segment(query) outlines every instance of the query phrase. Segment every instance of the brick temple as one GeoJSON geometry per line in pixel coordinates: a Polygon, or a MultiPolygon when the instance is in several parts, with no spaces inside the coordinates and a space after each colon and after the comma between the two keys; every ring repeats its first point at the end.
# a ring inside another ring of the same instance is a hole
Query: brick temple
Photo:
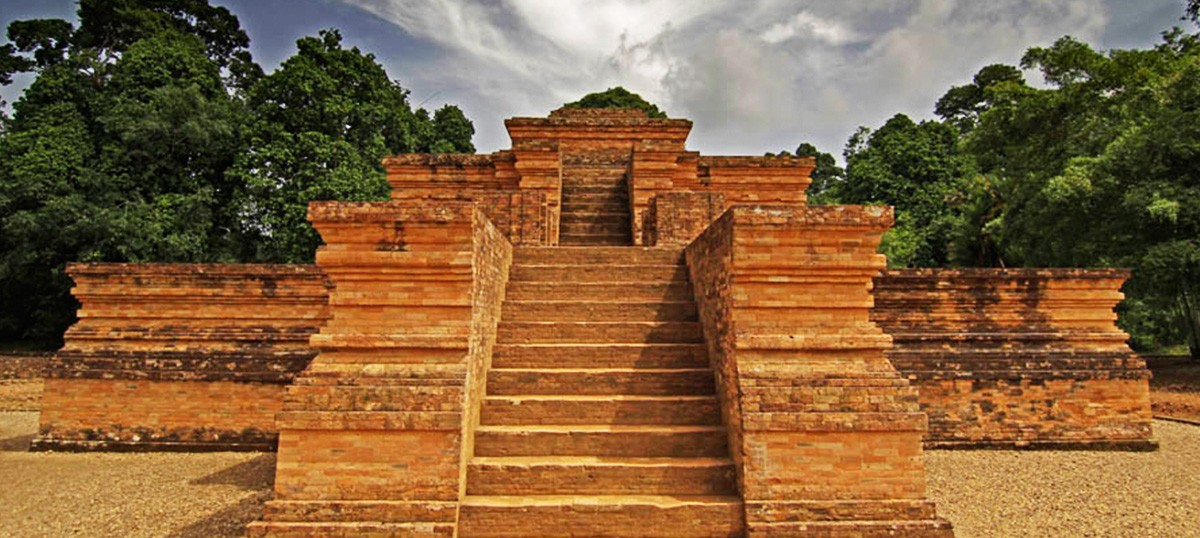
{"type": "Polygon", "coordinates": [[[308,216],[325,241],[314,266],[77,264],[69,267],[82,308],[48,374],[37,450],[278,450],[275,493],[251,536],[628,537],[950,537],[954,533],[925,495],[924,448],[1153,449],[1147,369],[1127,346],[1113,311],[1128,273],[1120,270],[889,270],[876,248],[893,219],[890,207],[805,205],[812,159],[785,157],[707,157],[685,149],[691,121],[649,118],[634,110],[561,110],[545,118],[509,118],[512,149],[485,155],[400,155],[384,160],[393,200],[376,203],[313,202],[308,216]]]}

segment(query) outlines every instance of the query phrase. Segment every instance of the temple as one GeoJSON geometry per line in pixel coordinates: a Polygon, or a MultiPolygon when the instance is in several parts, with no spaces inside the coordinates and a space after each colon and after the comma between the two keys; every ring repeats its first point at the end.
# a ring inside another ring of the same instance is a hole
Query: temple
{"type": "Polygon", "coordinates": [[[926,498],[923,450],[930,448],[1049,448],[1153,450],[1147,371],[1113,322],[1126,272],[1119,270],[890,270],[876,248],[892,223],[892,209],[880,206],[807,206],[805,195],[813,160],[790,157],[706,157],[685,148],[691,121],[649,118],[636,110],[557,110],[548,117],[507,119],[513,148],[488,155],[402,155],[384,159],[393,199],[376,203],[313,202],[308,215],[324,241],[314,266],[75,264],[69,268],[82,309],[48,372],[37,450],[278,450],[274,496],[250,536],[633,537],[951,537],[953,530],[926,498]]]}

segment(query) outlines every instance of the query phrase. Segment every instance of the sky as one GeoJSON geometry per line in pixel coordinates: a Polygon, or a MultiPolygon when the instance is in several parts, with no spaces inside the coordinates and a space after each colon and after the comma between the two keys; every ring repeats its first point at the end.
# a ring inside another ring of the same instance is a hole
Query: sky
{"type": "MultiPolygon", "coordinates": [[[[510,146],[502,119],[514,116],[541,116],[588,93],[621,85],[656,104],[670,115],[695,121],[688,147],[711,155],[759,155],[767,151],[791,150],[806,140],[837,156],[857,126],[877,127],[898,112],[918,119],[931,118],[934,102],[952,86],[967,83],[980,68],[991,63],[1017,64],[1027,47],[1048,45],[1068,34],[1102,49],[1149,47],[1160,40],[1160,32],[1183,23],[1184,0],[604,0],[210,0],[235,12],[251,38],[251,52],[269,73],[295,51],[295,39],[332,26],[341,30],[346,44],[374,54],[392,78],[411,91],[410,101],[430,109],[455,103],[474,121],[479,152],[490,152],[510,146]]],[[[0,0],[0,26],[22,18],[73,18],[73,0],[0,0]]],[[[0,90],[0,96],[12,103],[29,80],[27,76],[0,90]]]]}

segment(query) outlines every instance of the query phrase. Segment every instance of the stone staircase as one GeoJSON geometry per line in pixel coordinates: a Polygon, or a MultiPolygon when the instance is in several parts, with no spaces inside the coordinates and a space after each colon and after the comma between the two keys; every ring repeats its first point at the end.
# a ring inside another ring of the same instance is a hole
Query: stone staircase
{"type": "Polygon", "coordinates": [[[628,151],[621,153],[596,153],[582,155],[575,159],[565,160],[562,169],[562,201],[560,227],[560,245],[632,245],[629,195],[627,183],[628,151]]]}
{"type": "MultiPolygon", "coordinates": [[[[680,250],[594,247],[590,248],[516,248],[490,373],[459,517],[459,537],[592,536],[596,537],[741,536],[744,532],[744,518],[727,441],[686,268],[680,250]]],[[[564,212],[564,237],[616,241],[616,233],[585,234],[582,226],[567,228],[564,212]]]]}

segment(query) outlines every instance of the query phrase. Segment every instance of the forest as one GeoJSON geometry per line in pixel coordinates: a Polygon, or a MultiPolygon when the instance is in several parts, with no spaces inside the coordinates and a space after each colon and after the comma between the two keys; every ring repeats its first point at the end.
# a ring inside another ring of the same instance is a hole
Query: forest
{"type": "MultiPolygon", "coordinates": [[[[249,38],[234,14],[205,0],[80,0],[77,23],[52,19],[13,21],[0,52],[0,84],[9,84],[18,72],[37,76],[0,122],[0,328],[0,341],[40,342],[52,348],[75,317],[67,262],[310,262],[320,239],[304,219],[311,200],[382,200],[388,195],[380,157],[405,152],[473,152],[473,123],[453,104],[431,112],[408,103],[408,91],[395,82],[371,54],[343,46],[340,32],[331,29],[296,41],[297,52],[268,74],[249,55],[249,38]]],[[[917,121],[899,113],[877,128],[860,127],[842,150],[843,161],[807,142],[784,152],[817,159],[809,198],[815,204],[887,204],[897,207],[897,221],[881,248],[897,267],[1127,267],[1133,269],[1119,319],[1138,351],[1188,353],[1200,359],[1200,35],[1176,27],[1152,48],[1102,51],[1066,35],[1048,47],[1029,47],[1018,65],[982,65],[970,83],[948,89],[932,106],[936,119],[917,121]]],[[[665,112],[624,89],[614,88],[566,105],[577,107],[637,106],[660,118],[665,112]]],[[[1184,18],[1200,25],[1200,0],[1190,1],[1184,18]]]]}
{"type": "Polygon", "coordinates": [[[457,106],[448,105],[432,112],[409,105],[409,91],[393,81],[371,54],[343,46],[340,32],[331,29],[297,40],[295,53],[268,75],[249,55],[249,38],[234,14],[205,0],[80,0],[77,24],[53,19],[15,21],[7,29],[9,43],[0,48],[0,83],[9,84],[16,73],[31,72],[37,76],[0,124],[0,301],[0,341],[22,340],[54,348],[76,312],[64,266],[69,262],[311,262],[320,239],[304,218],[310,200],[386,200],[389,189],[379,160],[386,155],[409,152],[474,152],[472,124],[457,106]]]}

